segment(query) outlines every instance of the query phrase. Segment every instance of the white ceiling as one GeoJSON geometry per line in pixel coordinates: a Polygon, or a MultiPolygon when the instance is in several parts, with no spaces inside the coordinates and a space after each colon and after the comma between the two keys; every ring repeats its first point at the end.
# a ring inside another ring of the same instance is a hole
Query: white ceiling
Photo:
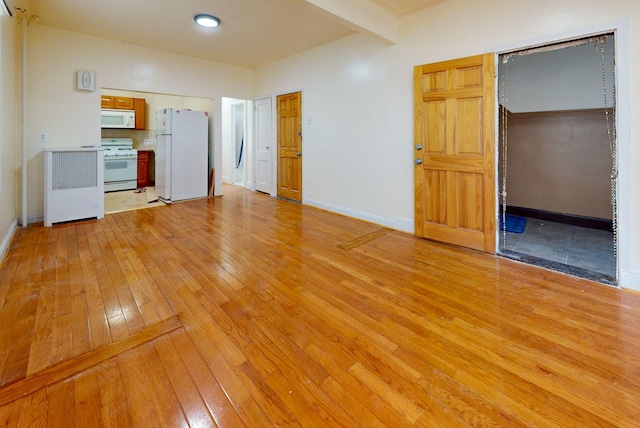
{"type": "Polygon", "coordinates": [[[96,35],[241,66],[254,67],[359,31],[373,32],[361,22],[353,23],[353,13],[346,17],[339,15],[341,7],[361,12],[365,20],[368,13],[380,13],[379,8],[388,15],[390,28],[397,24],[398,17],[424,7],[433,5],[446,0],[341,0],[357,3],[356,5],[346,3],[342,4],[324,0],[45,0],[11,0],[12,5],[26,10],[25,15],[38,17],[36,21],[32,20],[33,25],[47,25],[61,27],[96,35]],[[193,17],[200,12],[217,16],[221,21],[221,27],[214,29],[203,29],[194,24],[193,17]],[[331,6],[331,10],[325,9],[324,4],[331,6]]]}
{"type": "Polygon", "coordinates": [[[446,0],[374,0],[379,4],[388,9],[397,15],[402,16],[426,7],[436,6],[435,5],[443,2],[446,0]]]}

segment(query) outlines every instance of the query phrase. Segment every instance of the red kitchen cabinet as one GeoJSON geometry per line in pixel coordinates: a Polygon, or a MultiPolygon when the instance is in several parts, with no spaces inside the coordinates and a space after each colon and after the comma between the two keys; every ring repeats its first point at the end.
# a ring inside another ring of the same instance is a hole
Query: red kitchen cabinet
{"type": "Polygon", "coordinates": [[[137,188],[143,188],[149,186],[149,151],[142,151],[138,150],[138,160],[137,165],[138,169],[137,176],[137,188]]]}

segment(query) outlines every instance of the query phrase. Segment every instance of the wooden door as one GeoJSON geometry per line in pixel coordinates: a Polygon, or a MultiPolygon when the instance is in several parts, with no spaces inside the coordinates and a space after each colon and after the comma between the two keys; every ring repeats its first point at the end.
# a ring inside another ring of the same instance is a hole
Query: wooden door
{"type": "Polygon", "coordinates": [[[414,121],[415,231],[418,236],[494,253],[496,249],[495,160],[494,123],[495,94],[494,53],[414,67],[414,121]]]}
{"type": "Polygon", "coordinates": [[[255,180],[256,178],[256,190],[270,194],[272,190],[273,175],[272,170],[272,100],[270,97],[255,100],[255,115],[256,163],[255,180]]]}
{"type": "Polygon", "coordinates": [[[301,92],[294,93],[283,95],[277,97],[278,131],[278,196],[301,202],[302,198],[302,133],[301,92]]]}

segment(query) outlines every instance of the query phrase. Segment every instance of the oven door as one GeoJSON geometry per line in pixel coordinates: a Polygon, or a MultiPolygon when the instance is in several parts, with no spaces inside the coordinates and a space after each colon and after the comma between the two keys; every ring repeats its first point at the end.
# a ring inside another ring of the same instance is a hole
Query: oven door
{"type": "Polygon", "coordinates": [[[137,185],[137,158],[121,159],[105,159],[104,177],[105,181],[105,191],[114,191],[135,189],[137,185]]]}
{"type": "Polygon", "coordinates": [[[137,179],[137,159],[105,159],[105,170],[104,172],[105,182],[133,180],[137,179]]]}

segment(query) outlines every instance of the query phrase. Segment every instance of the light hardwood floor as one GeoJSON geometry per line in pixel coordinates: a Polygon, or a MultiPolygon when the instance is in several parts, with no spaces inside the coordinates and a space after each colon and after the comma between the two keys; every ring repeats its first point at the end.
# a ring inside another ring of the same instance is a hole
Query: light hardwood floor
{"type": "Polygon", "coordinates": [[[308,427],[437,426],[638,426],[640,415],[640,295],[477,252],[438,244],[357,220],[228,186],[225,196],[107,215],[104,220],[78,222],[46,228],[36,225],[20,230],[0,273],[0,426],[98,427],[103,426],[235,427],[302,426],[308,427]]]}

